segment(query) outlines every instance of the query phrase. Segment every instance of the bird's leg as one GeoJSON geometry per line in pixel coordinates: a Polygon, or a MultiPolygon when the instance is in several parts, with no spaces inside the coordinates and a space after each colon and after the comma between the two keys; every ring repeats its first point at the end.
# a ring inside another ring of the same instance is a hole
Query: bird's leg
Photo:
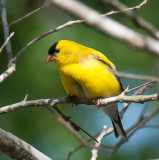
{"type": "Polygon", "coordinates": [[[62,113],[57,107],[58,106],[54,106],[54,109],[62,116],[65,121],[69,121],[71,118],[71,116],[67,116],[62,113]]]}
{"type": "Polygon", "coordinates": [[[74,95],[70,95],[70,94],[65,98],[71,102],[75,102],[73,101],[78,97],[74,95]]]}
{"type": "Polygon", "coordinates": [[[78,96],[72,95],[69,94],[66,98],[66,100],[68,100],[72,105],[73,108],[75,104],[76,107],[78,105],[74,103],[77,97],[78,96]]]}
{"type": "Polygon", "coordinates": [[[74,122],[70,120],[71,118],[71,116],[67,116],[60,111],[57,107],[58,106],[54,106],[54,109],[62,116],[64,120],[70,124],[76,131],[79,131],[80,129],[80,127],[74,123],[74,122]]]}

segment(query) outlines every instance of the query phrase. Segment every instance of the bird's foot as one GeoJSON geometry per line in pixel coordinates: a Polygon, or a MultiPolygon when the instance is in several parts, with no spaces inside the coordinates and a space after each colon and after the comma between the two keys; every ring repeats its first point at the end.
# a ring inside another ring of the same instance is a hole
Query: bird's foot
{"type": "Polygon", "coordinates": [[[78,105],[75,103],[77,96],[73,95],[73,96],[69,94],[66,98],[66,100],[67,100],[72,104],[72,108],[73,107],[78,105]]]}
{"type": "Polygon", "coordinates": [[[98,108],[98,110],[101,106],[101,102],[102,98],[98,98],[97,100],[96,98],[96,105],[98,108]]]}

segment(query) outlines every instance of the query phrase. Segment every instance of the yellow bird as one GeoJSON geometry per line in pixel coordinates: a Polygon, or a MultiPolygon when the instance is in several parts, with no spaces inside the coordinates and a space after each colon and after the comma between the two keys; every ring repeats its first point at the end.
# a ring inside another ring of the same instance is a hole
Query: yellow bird
{"type": "MultiPolygon", "coordinates": [[[[122,90],[122,86],[120,82],[120,79],[116,76],[116,72],[114,64],[108,60],[108,58],[98,51],[91,48],[86,47],[75,42],[67,40],[60,40],[51,46],[48,52],[48,56],[46,62],[54,61],[59,71],[62,83],[67,93],[71,96],[76,96],[80,98],[86,98],[90,99],[105,98],[115,96],[120,94],[122,90]]],[[[115,136],[117,137],[120,135],[126,137],[126,134],[123,128],[120,117],[118,112],[118,108],[117,103],[113,103],[106,106],[101,107],[104,112],[109,116],[112,122],[114,128],[115,136]]]]}

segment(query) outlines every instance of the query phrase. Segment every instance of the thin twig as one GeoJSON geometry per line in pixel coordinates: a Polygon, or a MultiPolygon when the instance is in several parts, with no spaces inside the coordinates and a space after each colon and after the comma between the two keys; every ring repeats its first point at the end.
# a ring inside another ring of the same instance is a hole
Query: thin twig
{"type": "Polygon", "coordinates": [[[149,85],[159,80],[159,76],[157,77],[156,77],[152,80],[151,81],[139,86],[133,88],[128,90],[127,92],[130,92],[137,89],[142,87],[145,86],[149,85]]]}
{"type": "MultiPolygon", "coordinates": [[[[139,4],[139,5],[133,7],[127,8],[122,9],[125,11],[127,11],[135,10],[139,9],[148,2],[148,0],[144,0],[144,1],[139,4]]],[[[108,12],[106,16],[116,14],[122,13],[122,11],[120,10],[116,11],[110,11],[109,14],[108,12]]],[[[102,0],[102,2],[106,2],[108,0],[102,0]]],[[[103,14],[103,16],[104,16],[104,15],[103,14]]]]}
{"type": "MultiPolygon", "coordinates": [[[[145,116],[145,114],[146,112],[149,107],[150,102],[149,104],[149,102],[147,103],[146,104],[141,112],[139,118],[140,116],[139,121],[141,121],[145,116]]],[[[156,83],[154,83],[156,82],[152,83],[152,85],[149,91],[149,95],[150,94],[154,93],[155,89],[155,87],[156,83]]],[[[145,85],[144,87],[146,87],[145,85]]]]}
{"type": "Polygon", "coordinates": [[[9,63],[9,67],[8,68],[5,72],[0,75],[0,83],[1,83],[13,73],[16,71],[16,64],[13,63],[9,63]]]}
{"type": "Polygon", "coordinates": [[[0,53],[1,53],[3,49],[7,44],[10,39],[14,36],[14,32],[12,32],[9,37],[8,37],[4,43],[1,47],[0,49],[0,53]]]}
{"type": "Polygon", "coordinates": [[[26,94],[24,100],[25,101],[27,101],[28,98],[28,94],[26,94]]]}
{"type": "MultiPolygon", "coordinates": [[[[129,90],[129,88],[126,92],[126,95],[129,91],[130,92],[137,89],[139,90],[135,91],[133,95],[140,95],[148,88],[146,87],[151,87],[155,84],[156,84],[157,81],[158,83],[159,77],[156,77],[154,78],[149,82],[139,86],[133,88],[129,90]]],[[[124,103],[124,107],[120,112],[120,117],[123,118],[123,116],[126,111],[131,103],[132,102],[127,102],[129,103],[124,103]]]]}
{"type": "MultiPolygon", "coordinates": [[[[4,41],[6,41],[9,36],[9,30],[7,20],[6,5],[5,0],[1,0],[1,15],[3,27],[4,37],[4,41]]],[[[9,39],[7,45],[6,43],[6,48],[8,59],[9,62],[13,57],[12,53],[11,44],[10,40],[9,39]]]]}
{"type": "MultiPolygon", "coordinates": [[[[106,136],[107,134],[106,130],[107,128],[104,124],[103,129],[101,133],[98,137],[97,140],[99,142],[94,145],[97,147],[99,147],[101,143],[103,138],[104,138],[105,134],[106,136]]],[[[96,160],[98,156],[98,149],[92,149],[92,155],[91,160],[96,160]]]]}
{"type": "Polygon", "coordinates": [[[22,17],[12,22],[7,26],[10,27],[15,24],[27,18],[35,13],[36,13],[41,10],[44,9],[45,5],[42,5],[42,6],[36,9],[22,17]]]}
{"type": "MultiPolygon", "coordinates": [[[[125,113],[129,106],[130,106],[131,102],[127,102],[129,103],[124,103],[124,106],[122,110],[120,111],[120,115],[121,119],[122,119],[125,113]]],[[[133,95],[140,95],[145,91],[148,86],[149,88],[149,85],[146,85],[142,87],[137,90],[133,95]]]]}
{"type": "Polygon", "coordinates": [[[145,125],[145,128],[157,128],[158,129],[159,128],[159,124],[152,124],[150,125],[145,125]]]}
{"type": "Polygon", "coordinates": [[[126,9],[127,10],[135,10],[139,9],[144,5],[146,5],[149,0],[145,0],[138,5],[137,6],[126,9]]]}

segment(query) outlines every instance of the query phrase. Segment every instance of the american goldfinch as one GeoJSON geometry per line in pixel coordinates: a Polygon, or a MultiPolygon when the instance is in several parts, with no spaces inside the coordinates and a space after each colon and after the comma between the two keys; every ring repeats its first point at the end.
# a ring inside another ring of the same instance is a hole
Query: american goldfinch
{"type": "MultiPolygon", "coordinates": [[[[71,96],[76,96],[80,98],[86,98],[90,99],[105,98],[115,96],[120,94],[122,90],[122,86],[120,82],[120,79],[116,76],[116,72],[114,64],[108,60],[108,58],[98,51],[91,48],[86,47],[75,42],[67,40],[60,40],[51,46],[48,52],[48,56],[46,62],[54,61],[59,71],[62,83],[67,93],[71,96]]],[[[126,137],[126,134],[123,128],[120,117],[118,112],[118,108],[117,103],[113,103],[106,106],[101,107],[104,112],[109,116],[112,122],[114,129],[115,136],[117,137],[120,135],[126,137]]]]}

